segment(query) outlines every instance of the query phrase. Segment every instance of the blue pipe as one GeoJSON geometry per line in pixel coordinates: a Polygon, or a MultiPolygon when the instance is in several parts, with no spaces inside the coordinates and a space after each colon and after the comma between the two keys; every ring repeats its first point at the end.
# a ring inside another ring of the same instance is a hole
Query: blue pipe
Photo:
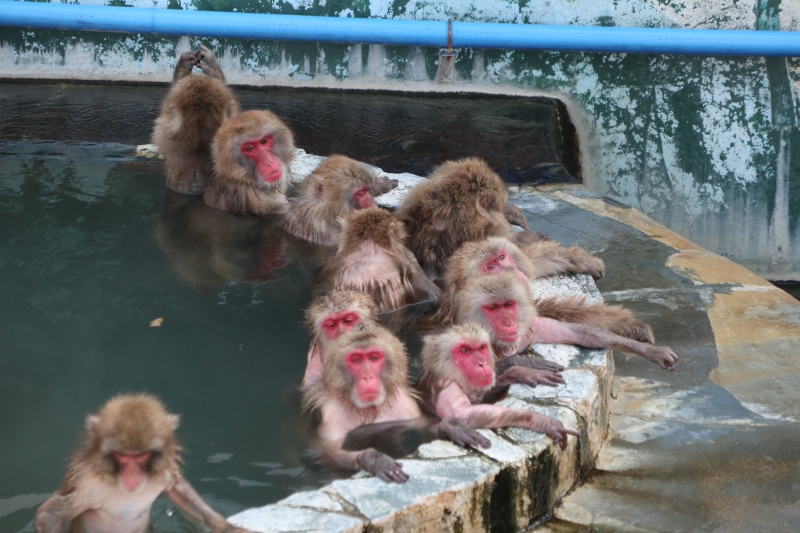
{"type": "MultiPolygon", "coordinates": [[[[74,5],[0,0],[0,26],[52,29],[170,35],[185,35],[226,38],[377,44],[442,47],[447,46],[447,22],[279,15],[74,5]]],[[[452,26],[452,46],[458,48],[464,47],[521,50],[527,49],[610,52],[736,56],[770,56],[789,57],[800,56],[800,32],[732,30],[703,30],[564,26],[455,22],[452,26]]]]}

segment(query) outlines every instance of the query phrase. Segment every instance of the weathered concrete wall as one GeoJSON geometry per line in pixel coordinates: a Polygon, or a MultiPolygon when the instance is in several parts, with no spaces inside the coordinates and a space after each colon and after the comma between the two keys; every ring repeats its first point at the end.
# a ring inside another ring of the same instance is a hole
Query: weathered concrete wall
{"type": "MultiPolygon", "coordinates": [[[[2,29],[0,33],[0,74],[4,77],[168,81],[176,53],[202,42],[216,50],[231,84],[345,87],[349,88],[388,88],[415,91],[449,90],[552,95],[564,99],[580,132],[586,183],[594,190],[639,209],[697,243],[747,266],[771,279],[800,279],[800,60],[574,53],[461,50],[456,64],[457,80],[452,88],[434,85],[437,50],[405,47],[196,39],[131,35],[2,29]]],[[[711,0],[689,3],[652,0],[452,0],[434,3],[420,0],[291,0],[78,0],[83,4],[107,4],[147,7],[388,18],[591,25],[782,30],[800,30],[800,3],[795,0],[711,0]]]]}

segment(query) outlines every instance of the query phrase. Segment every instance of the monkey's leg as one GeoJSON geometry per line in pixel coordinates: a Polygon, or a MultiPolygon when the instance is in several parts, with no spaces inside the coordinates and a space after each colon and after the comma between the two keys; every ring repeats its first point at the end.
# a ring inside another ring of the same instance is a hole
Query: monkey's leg
{"type": "Polygon", "coordinates": [[[601,259],[576,246],[570,247],[564,247],[553,241],[540,241],[524,247],[523,251],[533,262],[537,270],[535,277],[544,277],[567,272],[589,274],[596,280],[604,277],[605,265],[601,259]]]}
{"type": "Polygon", "coordinates": [[[225,83],[225,78],[215,56],[212,51],[205,46],[201,45],[197,53],[197,58],[199,66],[207,76],[213,77],[225,83]]]}
{"type": "Polygon", "coordinates": [[[658,365],[663,369],[673,370],[678,358],[674,351],[667,347],[655,346],[630,339],[611,333],[594,326],[561,322],[547,318],[537,317],[533,322],[531,330],[532,342],[559,343],[568,343],[593,348],[609,349],[638,355],[658,365]]]}
{"type": "Polygon", "coordinates": [[[539,233],[531,231],[524,231],[514,234],[510,237],[511,241],[521,248],[523,248],[529,245],[539,242],[549,242],[552,240],[539,233]]]}
{"type": "Polygon", "coordinates": [[[654,344],[655,340],[651,327],[634,316],[632,312],[620,306],[609,306],[603,303],[587,304],[583,296],[574,296],[566,298],[545,298],[534,303],[539,316],[564,322],[584,324],[595,326],[615,334],[641,342],[654,344]]]}
{"type": "Polygon", "coordinates": [[[530,230],[527,218],[517,206],[509,201],[504,205],[504,213],[505,217],[510,223],[522,227],[525,231],[530,230]]]}
{"type": "Polygon", "coordinates": [[[497,375],[501,375],[509,369],[516,366],[553,372],[560,372],[565,368],[559,364],[540,357],[533,357],[526,355],[515,355],[498,362],[496,366],[496,371],[497,375]]]}
{"type": "Polygon", "coordinates": [[[197,51],[188,51],[190,52],[185,52],[179,57],[174,71],[172,84],[174,84],[181,79],[191,74],[193,67],[197,65],[199,60],[197,56],[197,51]]]}

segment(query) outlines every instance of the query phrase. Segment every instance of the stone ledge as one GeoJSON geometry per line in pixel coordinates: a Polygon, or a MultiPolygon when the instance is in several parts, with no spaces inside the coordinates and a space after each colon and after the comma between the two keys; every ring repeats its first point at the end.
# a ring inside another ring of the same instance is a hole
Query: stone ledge
{"type": "MultiPolygon", "coordinates": [[[[570,438],[568,447],[562,451],[545,436],[522,428],[482,431],[493,443],[489,450],[464,449],[444,441],[428,443],[402,462],[411,479],[406,485],[387,484],[376,478],[357,475],[349,479],[336,481],[317,491],[296,493],[277,503],[244,511],[229,518],[232,523],[259,532],[348,532],[364,531],[437,533],[443,531],[519,531],[546,515],[592,466],[607,435],[609,393],[613,376],[613,359],[610,352],[562,345],[537,345],[532,348],[542,356],[565,366],[566,386],[556,388],[513,385],[509,395],[498,404],[536,411],[557,418],[567,427],[582,433],[580,441],[570,438]]],[[[532,282],[532,289],[538,296],[564,296],[582,294],[592,301],[603,300],[589,276],[565,276],[532,282]]],[[[400,187],[375,200],[380,206],[396,208],[408,189],[424,178],[409,174],[385,174],[400,181],[400,187]]],[[[295,179],[302,180],[324,159],[299,150],[291,169],[295,179]]]]}

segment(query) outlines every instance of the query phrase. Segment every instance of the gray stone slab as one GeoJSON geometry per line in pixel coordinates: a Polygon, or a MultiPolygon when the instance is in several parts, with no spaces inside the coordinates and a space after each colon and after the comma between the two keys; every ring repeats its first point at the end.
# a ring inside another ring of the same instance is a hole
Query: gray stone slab
{"type": "Polygon", "coordinates": [[[341,504],[331,499],[329,495],[320,491],[305,491],[295,493],[280,501],[279,504],[294,507],[305,507],[312,508],[323,511],[328,511],[343,512],[344,510],[341,504]]]}
{"type": "Polygon", "coordinates": [[[312,509],[282,505],[269,505],[264,507],[249,509],[228,518],[228,521],[237,526],[248,529],[256,533],[285,533],[302,531],[306,532],[355,533],[363,531],[365,525],[364,521],[360,518],[338,513],[322,512],[312,509]]]}

